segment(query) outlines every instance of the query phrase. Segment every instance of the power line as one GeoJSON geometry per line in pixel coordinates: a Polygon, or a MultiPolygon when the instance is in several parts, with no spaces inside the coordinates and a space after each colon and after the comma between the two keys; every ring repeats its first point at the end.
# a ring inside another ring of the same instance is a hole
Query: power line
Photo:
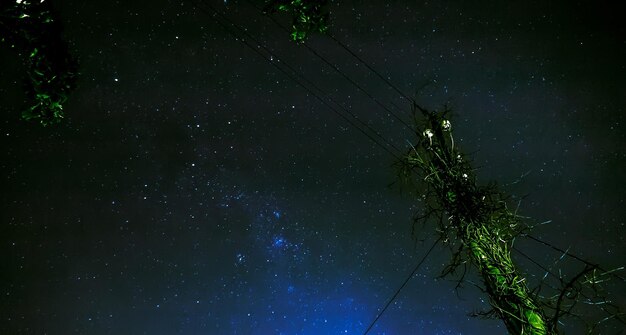
{"type": "MultiPolygon", "coordinates": [[[[228,31],[232,35],[243,42],[243,43],[269,62],[279,70],[305,89],[320,101],[364,134],[371,140],[393,156],[399,159],[397,155],[384,146],[345,116],[335,109],[301,82],[278,66],[263,54],[243,39],[239,39],[237,35],[233,33],[230,28],[219,20],[215,19],[217,23],[228,31]]],[[[417,271],[439,242],[440,242],[441,238],[440,236],[430,248],[396,292],[373,321],[365,332],[364,334],[368,333],[382,315],[404,287],[417,271]]],[[[211,5],[205,4],[213,13],[213,17],[217,15],[224,17],[216,10],[211,5]]],[[[239,27],[231,21],[227,19],[224,19],[232,24],[231,25],[236,27],[241,31],[239,27]]],[[[204,12],[208,14],[202,7],[198,6],[204,12]]],[[[254,41],[259,45],[261,45],[259,42],[251,38],[254,41]]],[[[296,74],[298,73],[292,69],[296,74]]],[[[352,116],[356,118],[353,114],[352,116]]]]}
{"type": "MultiPolygon", "coordinates": [[[[553,277],[557,279],[562,286],[564,283],[564,279],[562,276],[554,274],[554,273],[545,267],[517,248],[513,246],[513,250],[517,251],[521,255],[528,260],[546,272],[545,278],[549,274],[553,277]]],[[[611,316],[612,316],[622,324],[626,325],[626,320],[619,316],[619,314],[615,314],[605,308],[606,307],[601,306],[600,309],[611,316]]],[[[542,281],[539,285],[545,285],[556,291],[560,291],[566,288],[559,289],[542,281]]],[[[591,297],[580,290],[578,293],[588,301],[592,301],[592,297],[591,297]]],[[[603,304],[619,309],[617,306],[607,301],[606,300],[603,304]]],[[[593,269],[593,265],[586,264],[585,262],[586,266],[591,266],[593,269]]],[[[553,309],[558,310],[557,307],[553,309]]]]}
{"type": "MultiPolygon", "coordinates": [[[[243,43],[272,64],[274,66],[305,89],[323,103],[351,124],[374,142],[394,156],[399,159],[399,157],[385,147],[360,128],[349,119],[329,105],[321,98],[310,90],[310,89],[281,68],[244,40],[242,40],[243,43]]],[[[367,334],[398,295],[408,282],[418,270],[433,250],[437,244],[442,240],[440,236],[433,244],[403,283],[383,308],[370,325],[364,334],[367,334]]],[[[269,52],[264,46],[231,21],[226,18],[211,6],[207,4],[205,4],[214,14],[222,17],[232,25],[236,27],[243,32],[260,46],[269,52]]],[[[234,36],[238,38],[230,29],[220,21],[216,19],[216,22],[234,36]]],[[[324,92],[315,85],[304,77],[305,76],[300,75],[298,76],[302,78],[318,90],[324,92]]],[[[286,63],[282,62],[297,75],[299,74],[286,63]]],[[[355,86],[360,87],[355,83],[350,78],[350,80],[355,86]]],[[[355,114],[349,113],[356,119],[358,120],[355,114]]],[[[333,67],[340,73],[341,73],[334,65],[333,67]]],[[[409,126],[400,119],[407,127],[409,126]]],[[[327,64],[332,65],[329,61],[327,64]]],[[[203,9],[199,6],[197,7],[201,9],[203,9]]],[[[392,114],[394,113],[388,110],[392,114]]],[[[369,129],[373,130],[368,126],[369,129]]]]}
{"type": "MultiPolygon", "coordinates": [[[[257,44],[257,48],[249,43],[244,38],[240,38],[229,26],[216,18],[216,22],[221,26],[229,33],[267,61],[293,81],[303,88],[326,106],[351,125],[362,133],[372,141],[390,154],[396,159],[400,159],[400,156],[389,149],[356,124],[350,119],[332,106],[298,79],[293,76],[296,75],[312,85],[323,94],[327,94],[323,90],[300,74],[285,62],[276,57],[276,63],[257,49],[261,47],[268,52],[272,53],[257,40],[240,27],[218,11],[213,7],[205,2],[195,1],[198,8],[206,14],[211,14],[205,9],[208,8],[212,13],[213,19],[217,15],[234,27],[241,33],[245,35],[257,44]],[[289,73],[276,64],[279,62],[283,64],[294,73],[294,75],[289,73]]],[[[381,135],[375,129],[363,122],[353,113],[344,108],[333,100],[333,102],[365,127],[382,139],[388,145],[400,152],[398,148],[381,135]]]]}
{"type": "Polygon", "coordinates": [[[363,334],[363,335],[367,335],[369,332],[394,300],[398,296],[401,291],[418,270],[426,259],[434,249],[437,244],[442,240],[440,236],[432,245],[426,253],[422,258],[417,264],[413,270],[394,294],[385,305],[381,311],[377,315],[373,321],[370,324],[363,334]]]}
{"type": "MultiPolygon", "coordinates": [[[[383,104],[370,93],[357,83],[351,78],[340,70],[335,64],[331,62],[325,57],[320,54],[314,49],[310,46],[304,41],[302,43],[306,49],[320,59],[326,64],[343,77],[347,80],[354,86],[362,92],[375,103],[386,111],[410,130],[413,131],[413,128],[395,113],[383,104]]],[[[255,4],[250,1],[251,0],[246,0],[247,2],[258,10],[284,31],[288,33],[290,31],[281,24],[273,17],[264,11],[255,4]]],[[[392,102],[391,103],[397,110],[403,110],[392,102]]],[[[371,69],[370,65],[367,67],[371,69]]]]}
{"type": "Polygon", "coordinates": [[[562,253],[563,255],[567,255],[569,257],[577,260],[591,267],[596,268],[621,280],[626,281],[623,277],[617,274],[613,271],[608,271],[604,269],[597,264],[588,261],[573,254],[568,251],[562,249],[542,240],[531,235],[527,233],[521,235],[527,237],[532,240],[542,244],[562,253]]]}
{"type": "MultiPolygon", "coordinates": [[[[337,106],[342,109],[347,113],[351,115],[352,117],[382,140],[399,152],[402,152],[395,145],[385,138],[377,131],[369,125],[361,120],[358,116],[351,112],[333,99],[330,95],[313,82],[301,74],[286,62],[278,57],[276,57],[277,62],[281,63],[301,79],[321,93],[337,106]]],[[[251,35],[245,30],[235,25],[239,29],[241,33],[245,35],[252,40],[259,46],[266,51],[271,54],[275,54],[274,52],[261,43],[251,35]]],[[[231,20],[228,20],[225,15],[219,13],[219,15],[227,20],[233,24],[231,20]]]]}
{"type": "Polygon", "coordinates": [[[416,103],[415,100],[410,97],[403,92],[389,80],[383,76],[376,70],[366,62],[362,59],[354,52],[350,48],[335,37],[331,33],[326,34],[334,41],[355,58],[361,63],[366,66],[369,70],[385,82],[389,86],[402,96],[404,98],[414,104],[416,103]]]}
{"type": "MultiPolygon", "coordinates": [[[[384,109],[405,126],[412,131],[413,129],[410,125],[403,120],[399,116],[384,105],[370,93],[363,88],[351,78],[344,73],[340,71],[338,67],[333,63],[329,61],[323,56],[305,42],[302,42],[304,46],[325,63],[333,69],[361,91],[379,106],[384,109]]],[[[401,111],[400,107],[396,106],[392,101],[391,104],[401,111]]]]}
{"type": "Polygon", "coordinates": [[[557,275],[547,268],[522,251],[518,248],[514,246],[513,246],[512,250],[514,250],[535,265],[544,271],[545,271],[546,277],[548,274],[557,279],[560,281],[562,280],[562,277],[557,275]]]}
{"type": "MultiPolygon", "coordinates": [[[[280,71],[303,88],[330,109],[394,157],[399,159],[399,157],[347,117],[341,113],[300,81],[279,66],[269,58],[257,49],[259,46],[269,53],[274,53],[266,47],[243,29],[219,12],[209,4],[202,3],[213,12],[213,18],[216,14],[221,17],[257,44],[256,48],[244,39],[238,37],[227,25],[216,19],[217,23],[224,28],[232,35],[269,62],[280,71]]],[[[406,126],[411,129],[409,125],[348,76],[339,70],[337,66],[315,51],[315,49],[304,43],[305,47],[312,53],[323,61],[369,97],[372,100],[392,115],[406,126]]],[[[377,316],[364,333],[364,335],[368,333],[386,310],[399,294],[432,251],[441,239],[438,239],[431,247],[421,260],[377,316]]],[[[330,34],[329,36],[337,43],[403,97],[413,103],[416,108],[423,109],[411,98],[410,98],[340,41],[330,34]]],[[[528,234],[523,235],[586,264],[595,267],[624,281],[624,278],[610,271],[607,271],[601,268],[596,264],[589,262],[575,255],[570,254],[563,250],[528,234]]],[[[329,100],[340,107],[354,119],[382,139],[388,145],[399,151],[401,151],[369,125],[361,120],[354,114],[329,97],[329,100]]],[[[296,76],[310,85],[325,96],[327,94],[314,83],[302,75],[287,63],[276,57],[277,61],[282,63],[286,67],[296,76]]],[[[283,29],[286,29],[272,17],[264,14],[283,29]]],[[[545,268],[524,254],[522,255],[529,259],[535,264],[546,270],[545,268]]],[[[401,109],[392,102],[391,102],[394,107],[401,109]]],[[[206,13],[201,6],[196,6],[206,13]]],[[[551,271],[551,275],[557,277],[551,271]]],[[[203,4],[200,2],[196,1],[197,4],[203,4]]]]}

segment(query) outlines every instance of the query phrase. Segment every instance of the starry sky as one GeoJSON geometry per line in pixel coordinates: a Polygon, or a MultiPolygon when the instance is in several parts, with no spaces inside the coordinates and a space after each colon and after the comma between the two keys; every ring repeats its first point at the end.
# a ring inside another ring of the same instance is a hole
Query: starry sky
{"type": "MultiPolygon", "coordinates": [[[[224,28],[208,8],[193,1],[67,1],[53,2],[72,52],[80,61],[79,85],[65,107],[66,121],[46,128],[19,120],[20,110],[27,106],[22,84],[28,78],[18,52],[0,48],[0,146],[0,251],[4,255],[0,264],[0,334],[362,334],[436,238],[433,225],[419,226],[414,239],[411,235],[412,217],[421,207],[411,196],[388,186],[396,180],[391,156],[224,28]]],[[[519,212],[537,222],[553,221],[534,230],[537,237],[610,269],[624,265],[624,211],[626,34],[618,11],[610,1],[340,1],[332,2],[330,33],[394,84],[429,109],[451,105],[456,144],[473,158],[481,182],[496,181],[519,202],[519,212]]],[[[469,317],[468,313],[488,309],[487,298],[469,282],[455,292],[456,277],[437,278],[452,255],[447,247],[437,246],[369,334],[506,334],[502,322],[469,317]]],[[[289,65],[403,151],[414,138],[409,129],[306,48],[290,42],[288,34],[247,1],[205,1],[267,48],[272,61],[289,65]]],[[[408,102],[329,37],[314,35],[306,43],[407,122],[411,119],[408,102]]],[[[583,265],[530,240],[521,238],[515,245],[542,264],[571,274],[583,265]]],[[[612,282],[607,288],[615,303],[625,308],[626,285],[612,282]]],[[[514,254],[531,282],[536,284],[544,272],[514,254]]],[[[564,320],[569,334],[583,333],[577,324],[564,320]]],[[[605,327],[607,335],[621,332],[619,322],[605,327]]],[[[277,22],[289,25],[289,17],[276,15],[277,22]]],[[[466,279],[480,281],[474,273],[466,279]]]]}

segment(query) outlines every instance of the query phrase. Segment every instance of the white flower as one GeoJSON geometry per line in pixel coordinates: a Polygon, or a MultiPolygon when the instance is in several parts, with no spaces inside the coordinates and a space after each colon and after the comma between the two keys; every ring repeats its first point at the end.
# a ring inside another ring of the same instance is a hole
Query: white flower
{"type": "Polygon", "coordinates": [[[22,2],[22,0],[16,0],[17,5],[18,4],[21,4],[22,2]]]}
{"type": "Polygon", "coordinates": [[[468,178],[468,175],[465,173],[464,174],[463,172],[462,177],[466,179],[468,178]]]}
{"type": "Polygon", "coordinates": [[[432,138],[434,135],[434,134],[431,129],[427,129],[423,131],[423,136],[428,138],[430,144],[432,147],[432,138]]]}
{"type": "Polygon", "coordinates": [[[448,120],[443,120],[442,122],[442,126],[443,130],[448,131],[451,129],[451,122],[448,120]]]}

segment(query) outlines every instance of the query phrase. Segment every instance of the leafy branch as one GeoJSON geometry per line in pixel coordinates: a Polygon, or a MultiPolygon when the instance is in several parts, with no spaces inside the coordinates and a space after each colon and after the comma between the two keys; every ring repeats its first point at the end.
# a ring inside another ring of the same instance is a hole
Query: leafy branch
{"type": "Polygon", "coordinates": [[[63,108],[69,94],[75,87],[77,75],[77,62],[69,53],[67,45],[61,38],[61,26],[55,19],[48,1],[38,1],[18,0],[4,2],[0,7],[0,42],[17,49],[23,55],[29,79],[26,88],[30,106],[22,112],[22,118],[26,120],[36,120],[45,126],[60,122],[65,116],[63,108]]]}
{"type": "Polygon", "coordinates": [[[313,32],[324,33],[328,30],[329,15],[326,9],[329,0],[271,0],[266,5],[264,11],[268,13],[284,12],[292,16],[292,28],[291,37],[294,42],[301,43],[313,32]]]}

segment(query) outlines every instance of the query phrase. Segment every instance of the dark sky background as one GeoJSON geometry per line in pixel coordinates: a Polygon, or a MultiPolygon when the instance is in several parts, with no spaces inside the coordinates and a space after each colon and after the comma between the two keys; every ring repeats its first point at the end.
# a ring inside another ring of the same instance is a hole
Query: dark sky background
{"type": "MultiPolygon", "coordinates": [[[[217,24],[209,11],[198,10],[192,1],[73,1],[55,1],[71,50],[80,60],[80,83],[66,106],[67,118],[62,124],[45,128],[19,120],[19,111],[27,106],[22,86],[27,77],[18,52],[0,49],[1,146],[0,307],[1,334],[361,334],[433,242],[435,233],[432,225],[419,229],[416,243],[411,237],[412,216],[419,208],[415,200],[387,186],[394,181],[393,158],[217,24]]],[[[457,145],[472,156],[482,182],[495,181],[522,202],[518,212],[538,222],[553,220],[533,233],[546,241],[609,268],[624,265],[625,170],[626,42],[621,13],[606,1],[345,1],[331,4],[331,33],[425,107],[437,108],[446,103],[454,108],[453,126],[457,145]]],[[[468,317],[469,313],[489,308],[485,296],[468,282],[457,294],[455,277],[436,278],[452,255],[447,248],[438,246],[369,334],[506,334],[501,321],[468,317]]],[[[303,47],[292,44],[287,34],[245,1],[208,1],[274,52],[272,58],[290,64],[404,151],[414,139],[408,129],[303,47]]],[[[392,102],[403,108],[396,113],[409,122],[410,109],[406,101],[327,36],[313,36],[308,43],[392,110],[392,102]]],[[[515,244],[542,264],[571,274],[583,264],[566,259],[555,264],[561,254],[525,238],[515,244]]],[[[625,308],[626,287],[622,281],[608,286],[612,301],[625,308]]],[[[544,273],[514,254],[534,284],[544,273]]],[[[568,334],[581,334],[580,325],[566,320],[568,334]]],[[[621,333],[620,323],[610,323],[601,333],[621,333]]],[[[278,15],[279,22],[290,23],[287,17],[278,15]]]]}

